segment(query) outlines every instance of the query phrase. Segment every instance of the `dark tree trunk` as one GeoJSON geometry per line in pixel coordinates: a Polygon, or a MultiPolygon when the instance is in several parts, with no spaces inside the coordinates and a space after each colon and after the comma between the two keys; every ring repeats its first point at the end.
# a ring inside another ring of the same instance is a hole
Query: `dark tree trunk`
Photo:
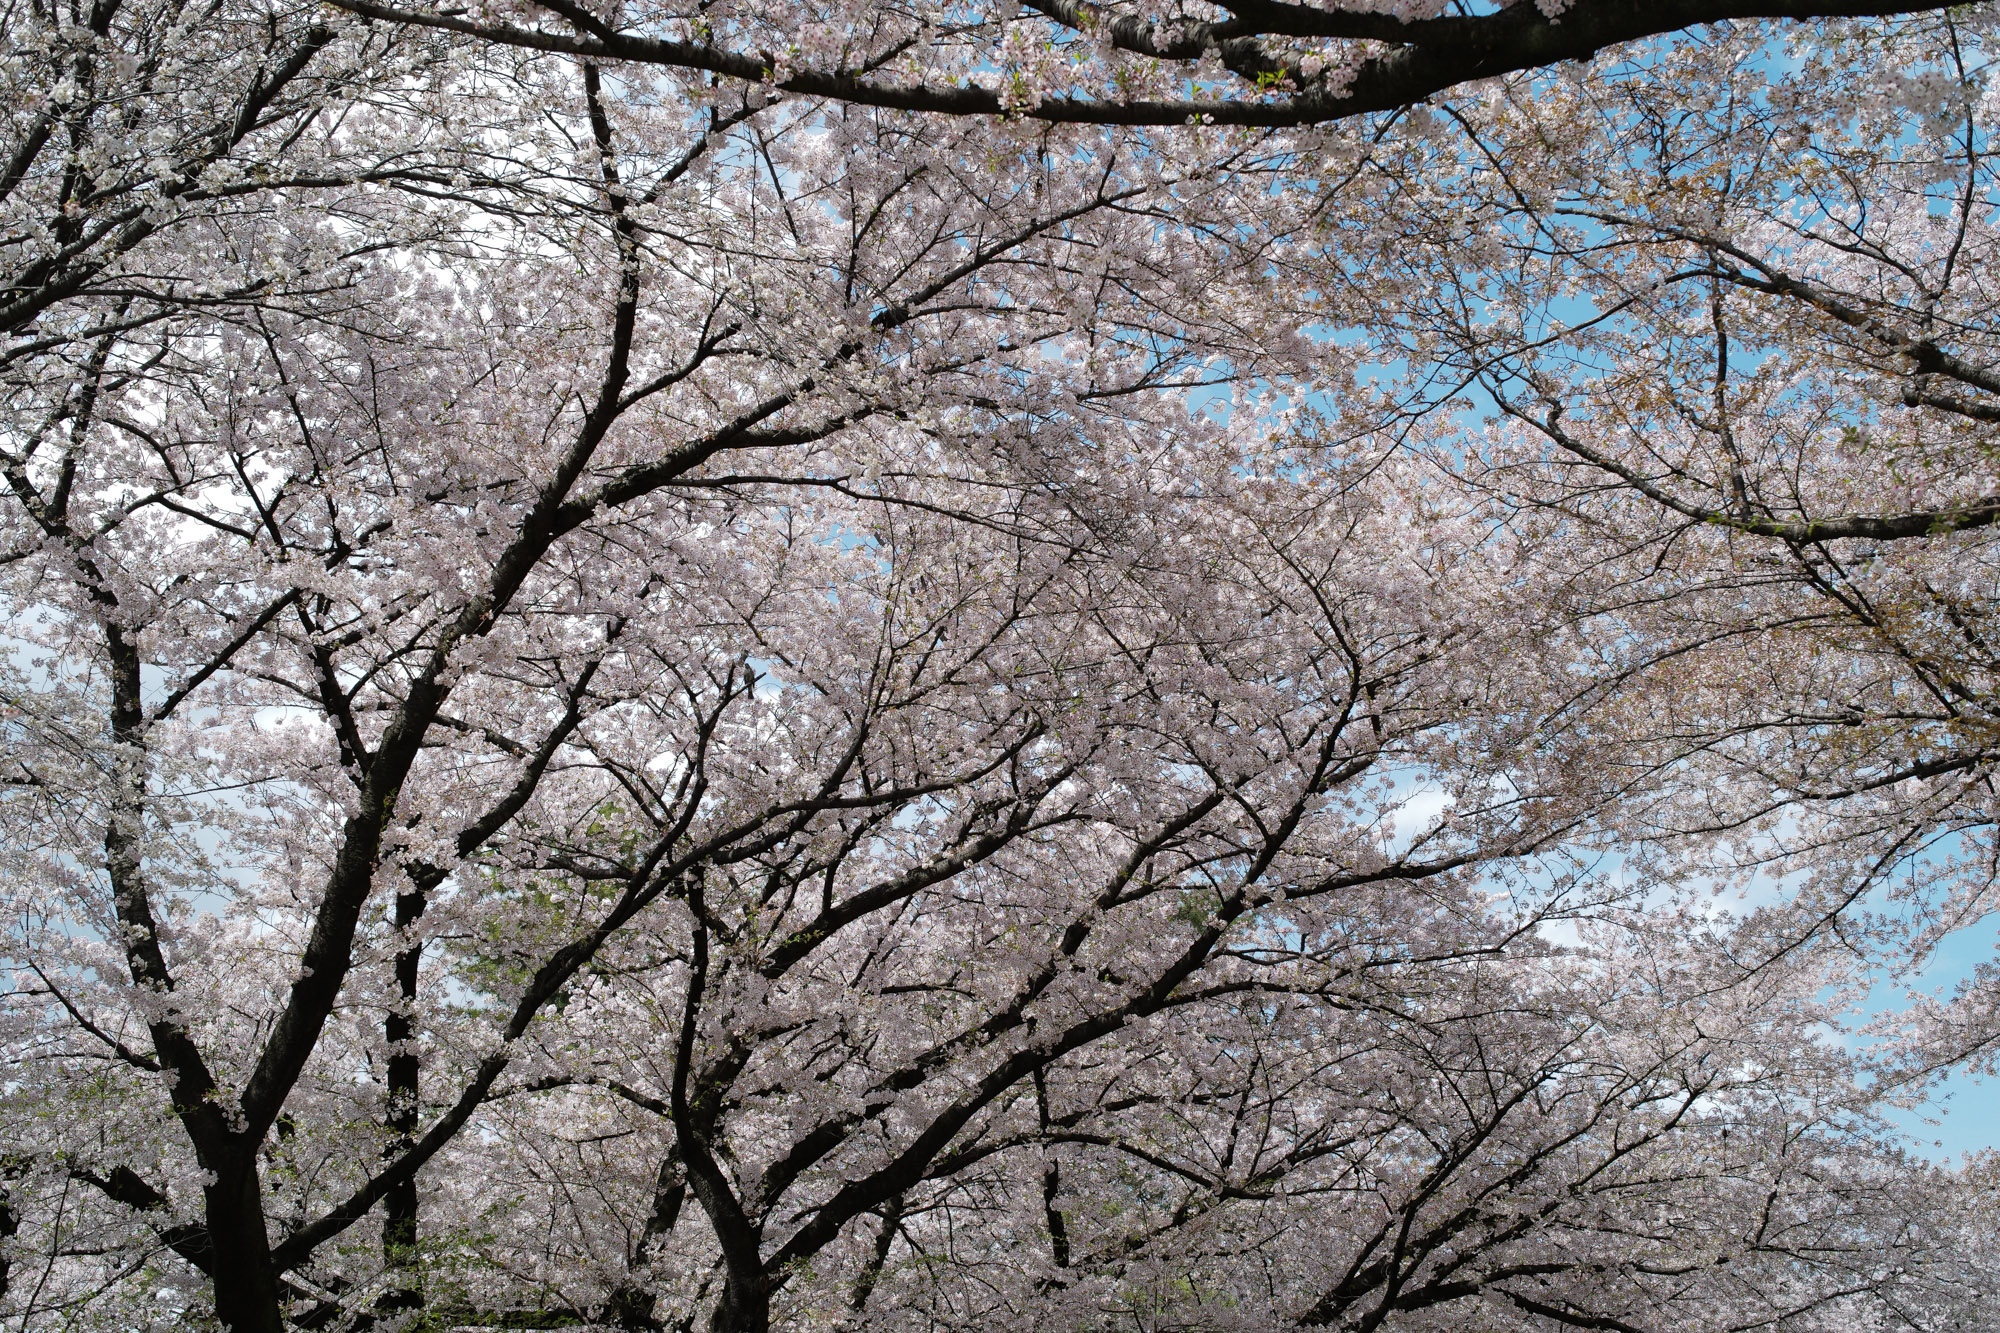
{"type": "MultiPolygon", "coordinates": [[[[396,956],[394,964],[399,1006],[386,1018],[385,1033],[390,1052],[387,1062],[388,1110],[385,1125],[389,1137],[384,1149],[385,1160],[396,1160],[414,1146],[418,1119],[420,1064],[412,1045],[416,1036],[414,1017],[422,946],[412,940],[396,956]]],[[[379,1304],[385,1313],[417,1309],[424,1303],[418,1251],[418,1192],[414,1177],[390,1188],[383,1198],[384,1218],[382,1233],[383,1256],[391,1287],[379,1304]]],[[[397,895],[394,922],[400,931],[413,930],[425,910],[426,897],[419,889],[397,895]]]]}
{"type": "Polygon", "coordinates": [[[215,1312],[226,1333],[283,1333],[279,1278],[272,1261],[261,1196],[261,1185],[254,1153],[245,1152],[242,1161],[217,1172],[217,1180],[204,1191],[211,1253],[215,1312]]]}
{"type": "Polygon", "coordinates": [[[733,1276],[726,1281],[724,1293],[711,1318],[710,1333],[769,1333],[769,1295],[761,1278],[754,1284],[738,1284],[733,1276]]]}
{"type": "Polygon", "coordinates": [[[18,1219],[13,1209],[11,1192],[4,1183],[0,1183],[0,1298],[4,1298],[9,1290],[9,1264],[7,1243],[18,1231],[18,1219]]]}

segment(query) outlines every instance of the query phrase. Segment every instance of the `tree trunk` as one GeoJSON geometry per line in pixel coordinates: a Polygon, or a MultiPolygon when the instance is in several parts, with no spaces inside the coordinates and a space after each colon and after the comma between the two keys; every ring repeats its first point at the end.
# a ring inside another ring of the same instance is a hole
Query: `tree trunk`
{"type": "Polygon", "coordinates": [[[11,1192],[4,1184],[0,1182],[0,1300],[5,1297],[9,1289],[9,1264],[7,1243],[18,1231],[18,1218],[13,1210],[11,1192]]]}
{"type": "Polygon", "coordinates": [[[210,1239],[215,1312],[226,1333],[283,1333],[278,1276],[273,1265],[262,1206],[261,1187],[254,1152],[246,1152],[241,1163],[217,1172],[217,1180],[204,1191],[210,1239]]]}
{"type": "Polygon", "coordinates": [[[769,1333],[769,1295],[761,1278],[754,1284],[738,1284],[733,1275],[725,1281],[724,1293],[711,1318],[710,1333],[769,1333]]]}
{"type": "MultiPolygon", "coordinates": [[[[385,1162],[397,1159],[414,1147],[418,1119],[420,1064],[413,1047],[416,1034],[414,1019],[422,945],[406,939],[406,946],[397,953],[394,964],[399,1006],[389,1014],[384,1029],[390,1052],[387,1062],[388,1089],[387,1140],[383,1154],[385,1162]]],[[[384,1314],[421,1308],[423,1295],[418,1249],[418,1187],[414,1177],[391,1188],[384,1197],[383,1256],[391,1286],[378,1305],[384,1314]]],[[[395,923],[399,931],[412,932],[426,909],[426,897],[420,890],[398,894],[395,904],[395,923]]]]}

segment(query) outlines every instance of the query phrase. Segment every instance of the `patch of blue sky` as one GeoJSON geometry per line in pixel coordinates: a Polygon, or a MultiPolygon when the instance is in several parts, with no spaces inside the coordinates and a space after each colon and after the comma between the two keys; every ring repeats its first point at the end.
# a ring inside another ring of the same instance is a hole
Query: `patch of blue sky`
{"type": "MultiPolygon", "coordinates": [[[[1952,1071],[1929,1086],[1926,1097],[1915,1107],[1890,1111],[1887,1119],[1911,1139],[1914,1151],[1936,1160],[1952,1162],[1974,1153],[2000,1149],[2000,1081],[1961,1069],[1952,1071]]],[[[1947,998],[1983,964],[1991,964],[2000,954],[2000,921],[1991,917],[1946,937],[1914,976],[1903,978],[1884,977],[1869,996],[1866,1015],[1900,1012],[1908,1003],[1913,989],[1941,999],[1947,998]]]]}

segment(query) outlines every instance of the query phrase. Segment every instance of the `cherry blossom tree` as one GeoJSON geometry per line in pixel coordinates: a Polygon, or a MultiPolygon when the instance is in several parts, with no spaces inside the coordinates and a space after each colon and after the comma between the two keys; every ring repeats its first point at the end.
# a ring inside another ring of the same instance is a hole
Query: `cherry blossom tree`
{"type": "MultiPolygon", "coordinates": [[[[1253,1006],[1213,1004],[1128,1028],[1116,1045],[1062,1057],[871,1214],[857,1233],[778,1276],[775,1313],[789,1326],[986,1327],[1005,1317],[1076,1326],[1297,1328],[1415,1326],[1731,1327],[1768,1322],[1832,1329],[1929,1316],[1976,1327],[1987,1289],[1963,1247],[1979,1211],[1938,1206],[1959,1191],[1950,1174],[1861,1148],[1853,1115],[1868,1099],[1808,1031],[1828,1011],[1806,997],[1807,972],[1745,980],[1725,963],[1725,940],[1683,919],[1676,929],[1597,938],[1596,962],[1495,952],[1376,964],[1310,988],[1262,983],[1253,1006]]],[[[602,1072],[563,1089],[564,1150],[500,1186],[514,1200],[474,1268],[483,1275],[535,1273],[542,1291],[515,1286],[514,1309],[643,1327],[693,1323],[723,1263],[705,1229],[686,1225],[682,1182],[632,1146],[664,1137],[669,1111],[646,1088],[602,1072]],[[640,1312],[605,1291],[642,1285],[657,1301],[640,1312]]],[[[773,1120],[811,1094],[760,1088],[773,1120]]],[[[851,1168],[821,1188],[851,1188],[851,1168]]],[[[528,1161],[500,1148],[493,1163],[528,1161]]]]}
{"type": "MultiPolygon", "coordinates": [[[[1990,1297],[1991,1176],[1904,1160],[1875,1117],[1886,1086],[1838,1044],[1866,970],[1829,938],[1872,883],[1847,851],[1820,857],[1781,922],[1714,917],[1682,873],[1745,823],[1682,816],[1745,790],[1731,736],[1675,752],[1723,695],[1663,671],[1722,587],[1710,565],[1639,615],[1582,596],[1580,568],[1625,568],[1680,540],[1596,523],[1549,445],[1617,479],[1616,503],[1783,545],[1791,511],[1716,507],[1690,470],[1663,490],[1551,416],[1468,467],[1449,414],[1361,387],[1385,352],[1325,327],[1396,332],[1498,266],[1493,246],[1556,213],[1497,189],[1469,141],[1544,175],[1573,152],[1581,190],[1647,177],[1653,140],[1563,148],[1559,74],[1490,85],[1458,141],[1404,104],[1461,83],[1736,14],[1582,3],[1563,13],[1120,12],[599,15],[574,7],[460,14],[274,5],[9,11],[8,336],[0,549],[6,914],[0,1315],[28,1327],[991,1327],[1974,1327],[1990,1297]],[[1467,179],[1465,253],[1421,244],[1457,225],[1425,181],[1467,179]]],[[[1982,418],[1854,294],[1877,278],[1812,266],[1760,231],[1660,292],[1706,291],[1696,342],[1800,300],[1820,312],[1774,405],[1888,374],[1952,421],[1982,418]]],[[[1925,148],[1950,139],[1933,85],[1885,75],[1902,47],[1857,24],[1783,78],[1758,65],[1762,29],[1659,49],[1660,78],[1611,84],[1639,120],[1661,90],[1845,77],[1864,146],[1916,104],[1932,137],[1887,136],[1926,200],[1925,148]]],[[[1461,322],[1417,350],[1488,359],[1565,402],[1522,345],[1461,322]]],[[[1577,245],[1503,295],[1517,309],[1623,273],[1577,245]]],[[[1974,506],[1913,498],[1884,521],[1979,530],[1974,506]]],[[[1703,385],[1672,339],[1621,384],[1703,385]]],[[[1688,237],[1621,220],[1664,265],[1688,237]]],[[[1725,168],[1750,149],[1677,120],[1725,168]]],[[[1840,797],[1895,784],[1855,758],[1840,797]]],[[[1714,645],[1791,629],[1763,610],[1714,645]]],[[[1974,28],[1925,17],[1901,41],[1974,28]]],[[[1670,213],[1680,188],[1625,193],[1670,213]]]]}
{"type": "MultiPolygon", "coordinates": [[[[1983,272],[1993,239],[1990,16],[1976,10],[1917,22],[1894,37],[1852,31],[1795,44],[1781,66],[1757,43],[1722,37],[1657,63],[1655,78],[1723,92],[1671,117],[1635,89],[1586,80],[1550,81],[1532,100],[1497,89],[1488,106],[1405,145],[1413,160],[1459,171],[1461,209],[1441,211],[1426,242],[1375,255],[1376,292],[1399,292],[1395,338],[1435,353],[1404,410],[1470,393],[1494,405],[1500,424],[1480,449],[1427,418],[1438,453],[1528,528],[1571,531],[1572,604],[1603,669],[1569,706],[1575,719],[1630,728],[1630,780],[1655,794],[1628,810],[1639,835],[1679,843],[1706,874],[1792,876],[1793,890],[1766,915],[1773,948],[1820,930],[1913,964],[1993,909],[1991,700],[1992,524],[2000,509],[1992,463],[1993,317],[1983,272]]],[[[1946,1006],[1930,1006],[1910,1073],[1992,1051],[1990,968],[1946,1006]]]]}

